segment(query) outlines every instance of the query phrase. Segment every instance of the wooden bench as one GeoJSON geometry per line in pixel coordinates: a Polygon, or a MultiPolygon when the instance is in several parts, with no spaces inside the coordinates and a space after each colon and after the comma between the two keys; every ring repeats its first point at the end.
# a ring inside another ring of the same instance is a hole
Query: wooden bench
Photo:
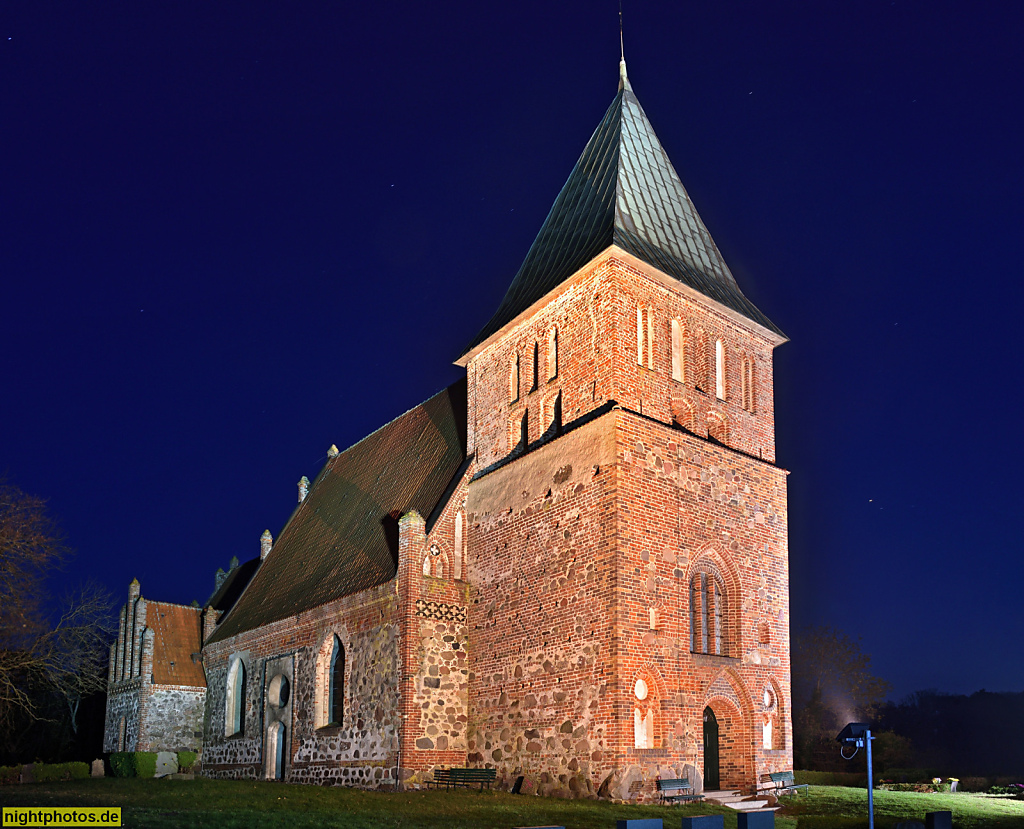
{"type": "Polygon", "coordinates": [[[807,790],[807,784],[795,784],[795,779],[794,772],[790,771],[784,772],[775,772],[761,775],[759,779],[758,792],[766,792],[778,795],[788,794],[799,789],[807,790]]]}
{"type": "Polygon", "coordinates": [[[435,768],[433,774],[433,780],[425,782],[429,789],[431,786],[439,788],[442,784],[447,788],[448,786],[450,769],[439,769],[435,768]]]}
{"type": "Polygon", "coordinates": [[[662,801],[667,802],[677,802],[698,801],[703,800],[703,794],[693,794],[693,787],[688,779],[685,778],[681,779],[658,779],[656,782],[658,791],[660,792],[662,801]]]}
{"type": "Polygon", "coordinates": [[[482,791],[485,785],[489,788],[496,777],[496,770],[492,768],[450,768],[448,769],[434,769],[434,780],[426,782],[428,786],[440,787],[442,784],[447,790],[456,787],[467,787],[479,784],[482,791]]]}

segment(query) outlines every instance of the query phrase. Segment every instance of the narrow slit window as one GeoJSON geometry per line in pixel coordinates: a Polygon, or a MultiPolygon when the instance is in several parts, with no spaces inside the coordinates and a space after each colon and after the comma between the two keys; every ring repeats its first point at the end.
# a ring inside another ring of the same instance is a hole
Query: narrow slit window
{"type": "Polygon", "coordinates": [[[548,337],[547,360],[547,379],[550,380],[558,376],[558,332],[556,328],[552,328],[549,332],[548,337]]]}
{"type": "Polygon", "coordinates": [[[533,391],[537,389],[539,385],[539,344],[535,341],[533,348],[532,382],[531,391],[533,391]]]}
{"type": "Polygon", "coordinates": [[[643,367],[644,359],[644,339],[645,329],[643,316],[643,309],[638,307],[636,312],[637,316],[637,364],[643,367]]]}
{"type": "Polygon", "coordinates": [[[672,379],[679,382],[684,382],[684,351],[682,323],[678,320],[674,318],[671,322],[671,348],[672,358],[671,365],[672,379]]]}
{"type": "Polygon", "coordinates": [[[464,535],[464,517],[462,512],[458,511],[455,517],[454,532],[454,567],[453,578],[458,579],[462,578],[463,551],[464,535]]]}
{"type": "Polygon", "coordinates": [[[716,387],[716,397],[721,400],[725,400],[726,396],[725,365],[725,348],[723,340],[717,339],[715,346],[715,365],[716,387]]]}
{"type": "Polygon", "coordinates": [[[754,412],[754,366],[752,357],[748,357],[744,362],[742,369],[743,393],[743,406],[749,412],[754,412]]]}
{"type": "Polygon", "coordinates": [[[647,364],[649,370],[654,370],[654,331],[653,314],[652,309],[648,308],[647,311],[647,364]]]}

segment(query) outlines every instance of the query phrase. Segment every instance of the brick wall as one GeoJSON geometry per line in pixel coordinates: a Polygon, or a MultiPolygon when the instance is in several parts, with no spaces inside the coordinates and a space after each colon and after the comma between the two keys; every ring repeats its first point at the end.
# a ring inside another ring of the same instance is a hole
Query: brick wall
{"type": "Polygon", "coordinates": [[[598,259],[469,358],[470,436],[481,475],[469,487],[470,677],[469,762],[495,766],[506,784],[522,773],[535,790],[580,795],[595,791],[622,798],[650,797],[656,776],[701,778],[705,767],[703,712],[710,707],[719,721],[721,785],[751,787],[763,771],[792,767],[785,472],[775,467],[771,355],[780,339],[699,296],[630,257],[613,252],[598,259]],[[690,584],[703,572],[716,612],[691,612],[690,584]],[[547,430],[550,397],[562,393],[563,424],[579,427],[561,436],[547,430]],[[545,358],[551,328],[558,330],[558,372],[552,379],[545,358]],[[529,447],[515,446],[523,413],[529,412],[529,447]],[[534,383],[533,343],[540,348],[539,379],[534,383]],[[774,723],[769,749],[763,743],[765,720],[774,723]],[[642,701],[634,693],[641,678],[647,690],[642,701]],[[701,630],[711,629],[711,647],[703,644],[701,630]]]}

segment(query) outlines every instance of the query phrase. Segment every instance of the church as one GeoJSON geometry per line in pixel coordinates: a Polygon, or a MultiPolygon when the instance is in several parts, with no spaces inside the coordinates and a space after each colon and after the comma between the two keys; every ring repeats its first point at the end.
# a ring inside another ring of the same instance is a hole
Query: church
{"type": "Polygon", "coordinates": [[[315,481],[300,480],[297,507],[276,539],[264,532],[260,557],[224,573],[206,608],[147,604],[134,581],[112,652],[105,750],[200,749],[204,776],[390,788],[424,786],[437,768],[494,767],[497,786],[568,797],[649,798],[658,778],[689,778],[699,790],[753,789],[762,773],[792,769],[786,471],[775,464],[772,359],[785,334],[745,297],[678,177],[631,86],[622,61],[617,93],[585,147],[497,310],[456,360],[466,377],[340,453],[334,446],[315,481]],[[185,694],[200,711],[182,710],[178,732],[168,722],[169,701],[185,694]]]}

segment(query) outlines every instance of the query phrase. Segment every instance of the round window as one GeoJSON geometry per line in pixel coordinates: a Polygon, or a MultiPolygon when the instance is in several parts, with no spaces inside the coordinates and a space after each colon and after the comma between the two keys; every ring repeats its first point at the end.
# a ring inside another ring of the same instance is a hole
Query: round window
{"type": "Polygon", "coordinates": [[[272,679],[268,689],[268,698],[271,705],[278,708],[286,706],[288,702],[290,689],[289,683],[286,677],[282,674],[278,674],[272,679]]]}
{"type": "Polygon", "coordinates": [[[772,693],[767,687],[764,691],[763,699],[765,708],[770,708],[774,702],[774,698],[772,693]]]}
{"type": "Polygon", "coordinates": [[[638,679],[635,684],[634,693],[637,699],[642,701],[648,696],[648,687],[646,682],[642,679],[638,679]]]}

